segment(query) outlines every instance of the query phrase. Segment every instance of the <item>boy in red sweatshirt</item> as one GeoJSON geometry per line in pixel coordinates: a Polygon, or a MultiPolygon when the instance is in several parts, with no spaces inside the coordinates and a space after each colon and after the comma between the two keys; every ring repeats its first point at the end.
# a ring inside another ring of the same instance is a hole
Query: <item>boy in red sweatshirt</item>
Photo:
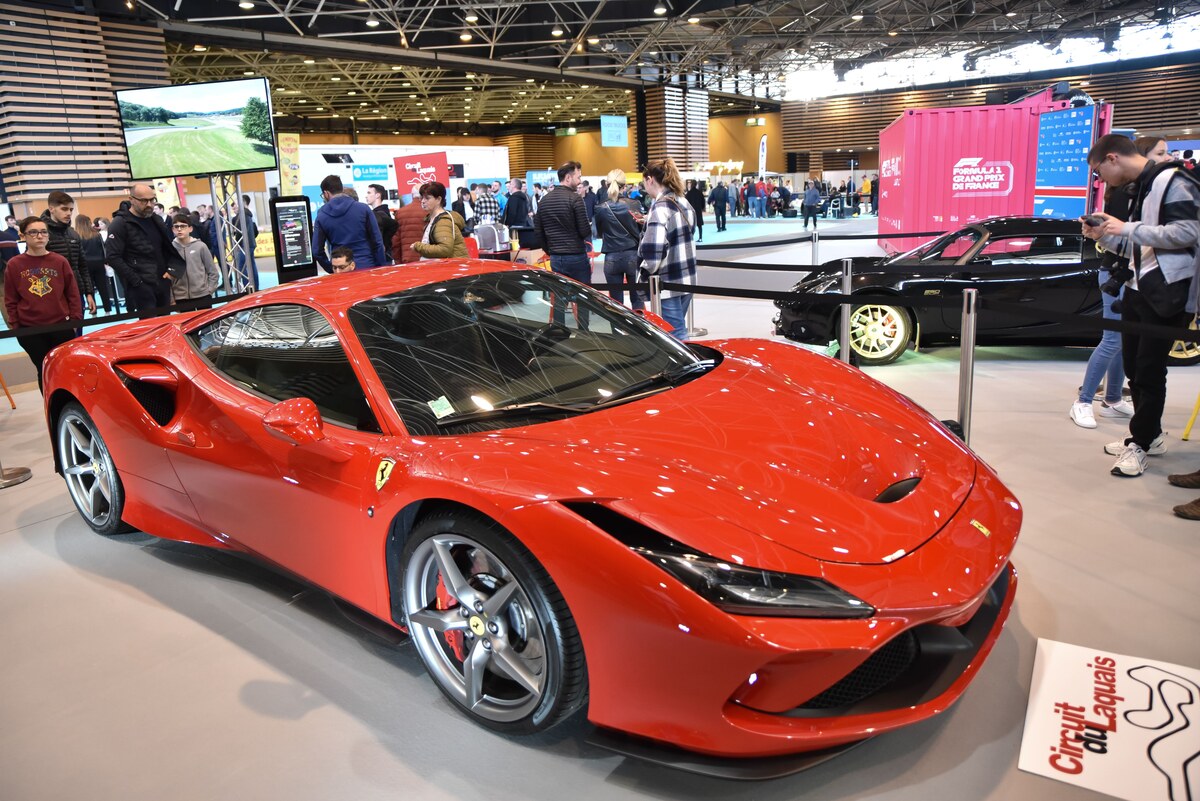
{"type": "Polygon", "coordinates": [[[4,272],[5,291],[4,300],[11,324],[19,342],[37,369],[39,392],[42,388],[42,364],[47,354],[56,346],[74,338],[75,332],[71,329],[46,333],[21,335],[21,329],[62,323],[69,319],[81,320],[83,316],[81,295],[72,268],[65,258],[48,250],[49,227],[43,218],[31,216],[21,221],[19,228],[27,243],[26,253],[11,257],[4,272]]]}

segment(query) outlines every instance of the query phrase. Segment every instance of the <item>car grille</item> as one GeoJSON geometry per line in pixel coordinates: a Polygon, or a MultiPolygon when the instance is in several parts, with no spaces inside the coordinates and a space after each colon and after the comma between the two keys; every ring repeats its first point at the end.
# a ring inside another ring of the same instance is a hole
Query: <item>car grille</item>
{"type": "Polygon", "coordinates": [[[905,673],[919,655],[920,649],[915,634],[910,630],[893,639],[840,681],[799,707],[807,710],[834,709],[852,705],[874,694],[905,673]]]}

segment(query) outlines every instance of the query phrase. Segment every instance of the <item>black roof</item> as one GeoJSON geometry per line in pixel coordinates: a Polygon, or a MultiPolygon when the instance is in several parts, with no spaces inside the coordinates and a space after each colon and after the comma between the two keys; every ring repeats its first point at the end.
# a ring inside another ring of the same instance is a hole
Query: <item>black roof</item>
{"type": "Polygon", "coordinates": [[[1003,234],[1008,235],[1019,234],[1059,235],[1079,235],[1081,231],[1081,224],[1078,220],[1029,216],[1009,216],[992,218],[971,223],[963,227],[983,227],[993,235],[1003,234]]]}

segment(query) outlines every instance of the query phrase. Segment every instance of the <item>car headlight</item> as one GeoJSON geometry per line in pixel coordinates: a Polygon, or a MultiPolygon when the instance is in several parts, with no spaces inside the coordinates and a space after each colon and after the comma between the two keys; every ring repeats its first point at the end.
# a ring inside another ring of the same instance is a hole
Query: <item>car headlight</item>
{"type": "Polygon", "coordinates": [[[655,563],[705,599],[727,612],[740,615],[818,618],[863,618],[872,616],[876,611],[871,605],[819,578],[782,573],[729,564],[710,557],[653,550],[646,548],[632,548],[638,553],[655,563]]]}

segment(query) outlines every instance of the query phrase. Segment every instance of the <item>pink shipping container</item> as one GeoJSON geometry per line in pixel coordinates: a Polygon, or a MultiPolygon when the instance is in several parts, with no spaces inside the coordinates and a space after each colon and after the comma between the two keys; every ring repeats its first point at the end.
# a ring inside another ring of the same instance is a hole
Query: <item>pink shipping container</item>
{"type": "MultiPolygon", "coordinates": [[[[879,232],[891,234],[953,230],[971,222],[995,216],[1032,214],[1040,113],[1069,107],[1068,100],[1053,101],[1053,88],[1044,91],[1013,104],[906,110],[880,134],[880,189],[879,232]]],[[[913,248],[930,237],[879,240],[882,248],[893,253],[913,248]]]]}

